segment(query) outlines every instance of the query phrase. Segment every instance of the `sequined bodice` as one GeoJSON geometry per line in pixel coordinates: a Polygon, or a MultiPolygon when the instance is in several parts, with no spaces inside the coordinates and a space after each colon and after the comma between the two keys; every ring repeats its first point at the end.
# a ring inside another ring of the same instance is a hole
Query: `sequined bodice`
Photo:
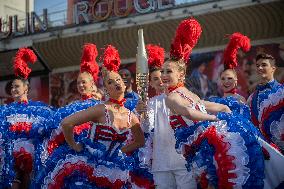
{"type": "MultiPolygon", "coordinates": [[[[172,128],[172,129],[179,128],[185,126],[190,126],[196,124],[198,121],[191,120],[187,118],[186,117],[181,115],[174,114],[170,116],[170,124],[172,128]]],[[[183,93],[179,91],[173,91],[178,94],[183,98],[190,102],[189,108],[200,111],[204,113],[207,113],[205,106],[202,103],[196,102],[191,98],[187,96],[183,93]]]]}
{"type": "MultiPolygon", "coordinates": [[[[129,129],[127,128],[122,130],[118,130],[111,122],[109,113],[106,107],[105,108],[105,118],[106,122],[105,124],[97,123],[93,123],[93,124],[90,130],[89,137],[92,141],[97,142],[103,143],[105,146],[109,147],[114,143],[118,143],[120,144],[125,142],[129,133],[129,129]]],[[[131,113],[129,110],[128,117],[128,125],[130,124],[131,114],[131,113]]]]}
{"type": "Polygon", "coordinates": [[[123,143],[127,138],[127,136],[129,133],[128,129],[126,129],[122,131],[117,131],[113,126],[109,125],[103,125],[98,123],[94,123],[90,132],[89,138],[95,141],[106,141],[123,143]]]}

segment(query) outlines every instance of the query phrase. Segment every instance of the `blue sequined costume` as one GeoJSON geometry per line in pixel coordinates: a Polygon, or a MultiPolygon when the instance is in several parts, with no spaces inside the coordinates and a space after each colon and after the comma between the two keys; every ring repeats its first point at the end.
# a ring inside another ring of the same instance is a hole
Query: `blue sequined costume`
{"type": "Polygon", "coordinates": [[[40,151],[42,151],[42,142],[44,137],[48,136],[52,127],[52,123],[50,119],[53,115],[54,112],[52,108],[45,104],[41,102],[27,101],[29,102],[14,102],[6,106],[6,107],[2,113],[2,117],[1,122],[2,128],[4,128],[3,135],[6,141],[5,150],[5,164],[4,171],[5,181],[4,185],[9,186],[14,179],[16,175],[15,174],[14,167],[27,173],[32,173],[36,174],[42,168],[42,164],[40,160],[40,151]]]}
{"type": "MultiPolygon", "coordinates": [[[[207,188],[208,184],[213,186],[216,188],[231,188],[235,187],[248,188],[263,188],[264,184],[264,160],[262,150],[255,135],[255,130],[247,119],[241,119],[240,117],[233,114],[219,113],[218,118],[222,121],[210,122],[205,121],[201,122],[193,121],[179,115],[170,115],[171,125],[175,132],[176,142],[176,147],[177,151],[183,154],[187,162],[187,168],[190,173],[197,177],[201,188],[207,188]]],[[[181,96],[189,101],[191,105],[190,108],[206,113],[205,106],[199,103],[194,103],[194,101],[179,91],[175,91],[181,96]]]]}
{"type": "Polygon", "coordinates": [[[259,129],[265,138],[268,143],[274,143],[284,152],[284,111],[284,86],[280,84],[275,80],[274,80],[264,85],[259,85],[254,93],[249,98],[252,117],[252,121],[259,129]]]}
{"type": "MultiPolygon", "coordinates": [[[[4,172],[5,161],[4,163],[5,153],[5,148],[7,140],[6,141],[6,136],[4,134],[6,133],[4,127],[5,126],[1,124],[0,127],[0,187],[4,188],[4,183],[5,179],[4,172]]],[[[4,118],[3,112],[6,112],[4,111],[6,107],[5,105],[0,105],[0,120],[3,120],[4,118]]]]}
{"type": "MultiPolygon", "coordinates": [[[[53,152],[53,156],[57,158],[58,161],[46,161],[46,168],[37,179],[41,179],[42,183],[40,185],[41,188],[79,188],[83,186],[86,186],[90,188],[127,188],[129,184],[128,180],[129,174],[129,170],[133,169],[134,159],[120,152],[121,147],[126,144],[129,131],[129,129],[127,129],[120,131],[113,126],[110,120],[109,112],[106,106],[105,110],[106,124],[93,123],[87,138],[81,138],[81,142],[85,145],[81,152],[77,153],[68,147],[61,147],[53,152]]],[[[131,114],[129,110],[128,122],[130,125],[131,114]]]]}
{"type": "Polygon", "coordinates": [[[124,104],[125,107],[131,111],[133,111],[136,107],[140,98],[138,94],[133,91],[132,92],[126,93],[124,97],[126,100],[126,102],[124,104]]]}
{"type": "MultiPolygon", "coordinates": [[[[66,117],[71,115],[75,113],[87,109],[101,102],[90,98],[89,99],[81,100],[76,101],[68,105],[58,109],[52,118],[53,122],[53,129],[50,134],[43,142],[43,149],[40,154],[41,160],[45,167],[40,171],[40,173],[36,175],[36,178],[32,184],[32,188],[39,188],[43,181],[43,179],[48,173],[52,172],[54,168],[51,164],[61,161],[68,155],[74,155],[75,152],[72,150],[70,148],[66,142],[60,125],[61,121],[66,117]]],[[[75,140],[80,141],[87,137],[89,130],[91,126],[91,123],[85,123],[75,127],[74,132],[75,140]]]]}
{"type": "Polygon", "coordinates": [[[227,97],[211,97],[208,99],[209,101],[218,103],[226,105],[231,109],[234,114],[243,116],[244,117],[248,119],[252,118],[251,117],[250,112],[250,108],[246,104],[239,102],[237,98],[233,96],[229,96],[227,97]]]}

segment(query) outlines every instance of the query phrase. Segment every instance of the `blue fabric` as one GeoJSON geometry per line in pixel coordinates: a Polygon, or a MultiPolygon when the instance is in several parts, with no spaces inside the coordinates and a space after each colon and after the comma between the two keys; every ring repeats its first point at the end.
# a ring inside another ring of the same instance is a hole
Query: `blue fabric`
{"type": "MultiPolygon", "coordinates": [[[[283,88],[283,85],[282,85],[275,80],[273,80],[265,85],[261,85],[257,86],[257,90],[253,93],[251,103],[251,107],[250,105],[252,115],[258,122],[256,124],[260,121],[259,118],[260,106],[262,102],[267,100],[269,101],[272,99],[269,99],[269,95],[276,93],[279,89],[283,88]]],[[[267,119],[262,121],[264,127],[261,128],[264,135],[266,136],[265,139],[268,143],[273,142],[272,139],[272,135],[270,131],[270,126],[273,121],[279,121],[284,111],[284,107],[279,107],[278,109],[271,112],[268,112],[267,119]]],[[[260,125],[255,125],[259,128],[260,125]]]]}
{"type": "MultiPolygon", "coordinates": [[[[258,118],[259,112],[260,104],[263,100],[267,99],[269,95],[273,93],[282,85],[275,80],[271,80],[273,81],[266,83],[268,84],[262,85],[258,85],[255,92],[252,94],[251,107],[251,111],[253,115],[257,118],[258,118]]],[[[258,126],[257,124],[256,126],[258,126]]]]}
{"type": "MultiPolygon", "coordinates": [[[[125,155],[126,154],[119,155],[119,150],[122,146],[122,144],[114,151],[112,155],[110,155],[108,150],[104,144],[98,141],[92,141],[86,138],[82,138],[80,142],[84,145],[82,152],[76,152],[72,149],[66,144],[62,145],[56,149],[48,160],[45,164],[45,166],[39,173],[34,180],[32,188],[36,189],[41,187],[44,181],[44,178],[46,178],[50,172],[54,170],[59,162],[66,159],[70,155],[87,158],[87,163],[95,167],[102,165],[106,167],[111,169],[132,170],[134,166],[135,162],[133,158],[125,155]],[[93,149],[92,153],[87,149],[93,149]]],[[[67,180],[73,182],[67,183],[64,181],[65,186],[74,186],[76,182],[82,182],[87,185],[93,186],[94,188],[94,183],[90,183],[86,178],[86,175],[78,173],[74,173],[76,178],[75,180],[70,179],[74,176],[73,174],[65,178],[67,182],[67,180]]]]}
{"type": "Polygon", "coordinates": [[[53,120],[54,124],[53,122],[54,127],[53,129],[59,128],[60,126],[61,121],[65,118],[73,114],[82,110],[84,110],[88,108],[96,105],[102,102],[99,101],[94,99],[88,99],[86,100],[82,100],[74,101],[74,102],[63,107],[58,109],[54,115],[53,120]]]}
{"type": "MultiPolygon", "coordinates": [[[[150,182],[154,183],[153,176],[150,172],[150,168],[148,167],[141,166],[141,162],[139,156],[139,150],[141,149],[138,149],[134,151],[131,155],[131,158],[132,156],[135,162],[132,170],[132,171],[135,175],[141,178],[148,180],[150,182]]],[[[150,134],[148,133],[144,133],[145,141],[146,141],[149,136],[150,138],[150,134]]]]}
{"type": "Polygon", "coordinates": [[[129,93],[126,93],[124,97],[126,100],[126,102],[124,104],[125,107],[131,111],[133,111],[136,107],[138,103],[140,98],[138,94],[133,91],[129,93]]]}
{"type": "MultiPolygon", "coordinates": [[[[248,165],[247,163],[246,167],[250,169],[248,179],[243,187],[248,189],[251,188],[263,188],[264,170],[264,160],[262,151],[261,147],[258,142],[257,137],[259,133],[255,127],[251,123],[249,120],[238,115],[222,113],[218,113],[218,118],[221,120],[225,120],[228,128],[227,132],[238,133],[244,141],[247,149],[245,152],[249,157],[248,165]]],[[[216,188],[218,188],[218,176],[216,172],[217,168],[214,163],[213,159],[215,152],[215,147],[209,144],[207,138],[198,145],[194,143],[191,144],[191,150],[187,155],[186,153],[187,168],[190,173],[192,164],[196,165],[205,169],[209,183],[213,185],[216,188]]],[[[176,148],[179,150],[183,143],[187,143],[189,139],[193,139],[193,137],[199,126],[201,126],[207,129],[217,124],[204,121],[205,122],[200,122],[193,125],[177,128],[175,130],[176,144],[176,148]]]]}
{"type": "MultiPolygon", "coordinates": [[[[49,178],[49,174],[53,171],[58,167],[58,163],[69,159],[67,158],[71,156],[80,159],[82,157],[86,159],[88,164],[92,166],[94,169],[98,166],[103,166],[112,169],[129,170],[133,170],[135,163],[135,161],[133,157],[122,154],[119,151],[124,144],[126,143],[122,143],[113,141],[109,148],[100,140],[91,140],[87,137],[90,131],[85,131],[79,135],[75,135],[75,140],[83,144],[83,150],[80,152],[76,152],[65,142],[54,150],[47,160],[43,169],[39,173],[34,180],[32,187],[33,189],[40,188],[44,183],[44,179],[49,178]]],[[[87,100],[85,101],[77,101],[65,107],[58,109],[54,117],[55,125],[60,126],[61,120],[67,116],[79,111],[95,105],[101,102],[91,100],[87,100]]],[[[76,171],[70,175],[66,176],[64,180],[64,188],[79,188],[83,186],[87,188],[98,188],[95,183],[91,182],[87,179],[87,175],[83,174],[78,171],[76,171]]]]}
{"type": "Polygon", "coordinates": [[[210,97],[208,100],[212,102],[223,104],[228,106],[234,114],[238,114],[243,116],[244,117],[248,119],[250,119],[250,109],[246,104],[242,103],[239,102],[236,98],[232,96],[227,96],[229,97],[210,97]]]}
{"type": "Polygon", "coordinates": [[[42,142],[44,138],[49,134],[51,129],[53,128],[52,121],[49,119],[52,118],[55,110],[51,107],[41,102],[30,101],[29,100],[27,104],[23,103],[14,102],[5,106],[2,112],[1,110],[0,121],[1,121],[0,125],[5,141],[6,141],[4,145],[5,151],[5,158],[4,175],[3,177],[5,181],[1,186],[8,187],[12,184],[11,183],[15,176],[14,168],[14,158],[12,154],[13,150],[13,146],[16,139],[25,139],[30,140],[34,146],[35,150],[35,155],[33,159],[33,169],[35,174],[41,169],[42,165],[40,159],[40,155],[39,153],[42,149],[42,142]],[[14,132],[9,130],[10,124],[7,120],[8,116],[16,115],[14,114],[26,115],[28,118],[33,120],[31,129],[28,133],[24,131],[22,132],[14,132]]]}
{"type": "MultiPolygon", "coordinates": [[[[63,119],[75,113],[88,108],[96,105],[100,103],[101,102],[94,99],[88,99],[86,100],[78,100],[58,109],[55,113],[52,119],[53,120],[52,124],[53,126],[51,131],[49,132],[52,132],[52,130],[60,128],[60,124],[63,119]]],[[[70,154],[74,154],[74,151],[70,149],[66,142],[65,142],[58,147],[54,149],[52,153],[48,155],[47,160],[43,163],[45,163],[44,167],[49,167],[48,171],[46,170],[47,168],[42,169],[40,174],[38,176],[37,174],[37,179],[35,179],[35,183],[33,185],[34,188],[40,188],[39,184],[43,176],[45,176],[51,171],[52,171],[55,166],[51,164],[51,161],[55,163],[65,158],[68,153],[70,154]]],[[[74,137],[76,141],[79,141],[87,137],[88,133],[88,131],[84,130],[84,131],[79,134],[81,135],[75,135],[74,137]]],[[[40,153],[44,150],[42,149],[37,153],[40,153]]],[[[49,140],[51,136],[49,134],[48,140],[49,140]]]]}

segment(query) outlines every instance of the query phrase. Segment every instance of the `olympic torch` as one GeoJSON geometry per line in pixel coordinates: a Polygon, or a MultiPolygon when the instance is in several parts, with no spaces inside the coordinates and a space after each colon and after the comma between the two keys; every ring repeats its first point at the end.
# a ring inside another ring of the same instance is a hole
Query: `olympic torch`
{"type": "Polygon", "coordinates": [[[147,54],[146,52],[143,34],[143,29],[139,29],[138,32],[138,43],[136,59],[136,81],[138,94],[140,95],[141,99],[144,103],[147,103],[148,97],[148,79],[149,75],[148,64],[147,54]]]}

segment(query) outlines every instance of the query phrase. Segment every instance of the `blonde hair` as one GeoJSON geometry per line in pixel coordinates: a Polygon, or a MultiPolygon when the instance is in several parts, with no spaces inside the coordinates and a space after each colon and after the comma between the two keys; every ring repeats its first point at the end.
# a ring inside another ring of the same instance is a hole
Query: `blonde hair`
{"type": "Polygon", "coordinates": [[[111,73],[115,73],[119,75],[119,73],[114,71],[110,71],[106,68],[103,66],[101,70],[103,82],[104,87],[105,85],[105,83],[109,77],[109,76],[111,73]]]}
{"type": "Polygon", "coordinates": [[[231,71],[237,80],[237,73],[235,69],[224,69],[220,74],[220,78],[222,74],[227,71],[231,71]]]}
{"type": "Polygon", "coordinates": [[[174,63],[176,65],[177,69],[179,72],[184,72],[182,73],[186,74],[186,65],[184,60],[183,59],[177,60],[173,59],[169,59],[165,62],[170,63],[174,63]]]}
{"type": "Polygon", "coordinates": [[[82,71],[84,72],[80,72],[78,75],[77,80],[80,75],[81,74],[85,74],[85,72],[88,76],[88,80],[89,78],[91,82],[95,82],[93,77],[92,74],[86,71],[82,71]]]}

